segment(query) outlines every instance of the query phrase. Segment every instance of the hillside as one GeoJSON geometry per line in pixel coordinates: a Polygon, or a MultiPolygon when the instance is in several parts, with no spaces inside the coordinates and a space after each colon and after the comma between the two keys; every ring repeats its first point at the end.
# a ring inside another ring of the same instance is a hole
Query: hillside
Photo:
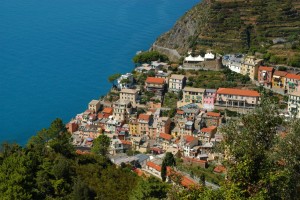
{"type": "Polygon", "coordinates": [[[242,52],[260,53],[265,54],[269,52],[267,56],[273,55],[274,62],[287,64],[293,60],[300,50],[299,40],[300,38],[300,0],[271,0],[267,1],[255,0],[204,0],[195,6],[183,16],[179,19],[172,29],[158,38],[152,47],[170,56],[169,48],[173,50],[174,57],[174,48],[180,55],[184,55],[188,49],[203,50],[211,49],[219,53],[242,52]]]}

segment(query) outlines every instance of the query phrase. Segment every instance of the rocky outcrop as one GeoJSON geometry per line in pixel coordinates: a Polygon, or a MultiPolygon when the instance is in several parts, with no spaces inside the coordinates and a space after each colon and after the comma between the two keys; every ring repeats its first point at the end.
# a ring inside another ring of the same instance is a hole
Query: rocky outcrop
{"type": "Polygon", "coordinates": [[[164,47],[163,47],[153,44],[150,50],[157,51],[168,56],[169,60],[172,62],[177,62],[179,61],[181,57],[177,50],[176,49],[172,49],[164,47]]]}

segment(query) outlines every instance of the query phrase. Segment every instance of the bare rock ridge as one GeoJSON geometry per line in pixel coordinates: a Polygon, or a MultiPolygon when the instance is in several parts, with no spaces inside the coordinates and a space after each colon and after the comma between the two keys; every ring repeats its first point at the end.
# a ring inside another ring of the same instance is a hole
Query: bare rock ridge
{"type": "Polygon", "coordinates": [[[241,52],[247,52],[251,51],[263,53],[271,53],[278,56],[293,56],[300,52],[300,0],[270,0],[266,1],[258,0],[204,0],[184,14],[176,23],[173,28],[159,37],[152,46],[152,49],[157,50],[171,57],[171,60],[175,60],[184,55],[189,49],[202,50],[211,49],[220,53],[241,52]]]}

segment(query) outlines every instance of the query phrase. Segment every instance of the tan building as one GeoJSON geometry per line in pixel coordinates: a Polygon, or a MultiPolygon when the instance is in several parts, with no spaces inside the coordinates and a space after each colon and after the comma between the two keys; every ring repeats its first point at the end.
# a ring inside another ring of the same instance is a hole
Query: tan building
{"type": "Polygon", "coordinates": [[[246,90],[231,88],[219,88],[217,91],[217,97],[216,104],[214,105],[225,107],[245,108],[253,108],[259,104],[260,104],[260,95],[257,91],[251,90],[246,90]]]}
{"type": "Polygon", "coordinates": [[[202,104],[203,99],[204,95],[205,89],[201,88],[185,87],[183,90],[183,98],[182,100],[177,102],[177,107],[181,107],[188,104],[194,103],[198,105],[201,109],[203,107],[202,104]]]}
{"type": "Polygon", "coordinates": [[[130,101],[133,107],[136,107],[136,101],[138,97],[138,91],[134,89],[122,89],[120,92],[120,100],[123,101],[130,101]]]}
{"type": "Polygon", "coordinates": [[[171,91],[178,92],[184,88],[186,81],[186,77],[183,75],[172,74],[169,80],[169,91],[171,91]]]}
{"type": "Polygon", "coordinates": [[[100,101],[98,100],[93,100],[88,104],[88,108],[91,112],[92,111],[96,113],[100,108],[100,101]]]}
{"type": "Polygon", "coordinates": [[[263,60],[261,59],[257,59],[253,56],[248,56],[242,61],[241,70],[241,74],[246,75],[247,75],[253,80],[257,78],[258,71],[258,67],[261,65],[263,60]]]}
{"type": "Polygon", "coordinates": [[[128,121],[129,119],[129,115],[130,115],[132,111],[132,107],[130,101],[126,100],[128,101],[117,100],[119,101],[114,102],[113,107],[114,110],[113,115],[115,120],[120,121],[128,121]]]}
{"type": "Polygon", "coordinates": [[[152,125],[153,119],[152,120],[152,115],[142,114],[140,114],[138,118],[138,133],[141,135],[148,135],[149,137],[150,133],[149,127],[152,125]]]}

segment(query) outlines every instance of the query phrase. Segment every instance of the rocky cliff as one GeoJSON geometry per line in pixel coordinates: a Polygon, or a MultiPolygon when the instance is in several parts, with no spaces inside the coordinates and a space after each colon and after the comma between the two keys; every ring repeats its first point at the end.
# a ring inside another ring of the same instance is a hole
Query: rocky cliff
{"type": "Polygon", "coordinates": [[[202,51],[210,49],[220,53],[241,52],[248,52],[275,55],[281,61],[288,61],[288,57],[294,57],[300,50],[299,40],[300,38],[300,0],[204,0],[195,6],[177,21],[173,28],[158,38],[155,42],[152,48],[173,57],[173,60],[180,57],[176,52],[183,56],[190,49],[202,51]]]}

